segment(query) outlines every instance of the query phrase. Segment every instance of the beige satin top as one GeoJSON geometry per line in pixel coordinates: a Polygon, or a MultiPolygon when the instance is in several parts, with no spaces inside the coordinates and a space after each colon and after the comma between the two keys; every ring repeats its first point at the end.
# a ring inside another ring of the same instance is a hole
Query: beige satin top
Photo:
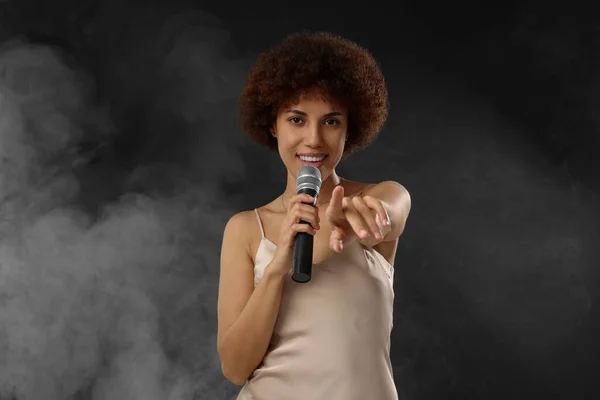
{"type": "MultiPolygon", "coordinates": [[[[342,253],[334,253],[322,263],[313,265],[311,281],[304,283],[295,283],[289,275],[285,281],[279,313],[269,347],[263,361],[251,375],[239,394],[236,400],[398,400],[390,358],[390,336],[393,323],[393,266],[379,253],[369,246],[356,241],[345,247],[342,253]]],[[[265,237],[258,210],[255,210],[262,237],[255,259],[254,284],[258,284],[266,267],[274,255],[277,246],[265,237]]]]}

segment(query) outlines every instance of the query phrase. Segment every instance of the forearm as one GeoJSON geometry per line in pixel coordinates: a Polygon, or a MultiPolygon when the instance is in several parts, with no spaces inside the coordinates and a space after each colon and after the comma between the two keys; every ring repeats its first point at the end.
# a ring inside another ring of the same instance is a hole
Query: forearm
{"type": "Polygon", "coordinates": [[[278,315],[285,276],[270,272],[269,265],[265,269],[264,275],[254,290],[245,307],[238,318],[224,334],[219,351],[222,363],[223,373],[229,380],[238,385],[242,385],[262,360],[267,350],[278,315]]]}

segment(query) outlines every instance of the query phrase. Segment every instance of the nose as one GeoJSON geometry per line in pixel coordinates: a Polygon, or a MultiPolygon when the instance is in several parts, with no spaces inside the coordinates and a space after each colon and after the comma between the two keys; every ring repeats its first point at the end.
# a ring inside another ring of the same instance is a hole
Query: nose
{"type": "Polygon", "coordinates": [[[312,147],[320,147],[322,144],[322,134],[321,127],[317,124],[313,124],[307,128],[307,136],[305,141],[307,146],[312,147]]]}

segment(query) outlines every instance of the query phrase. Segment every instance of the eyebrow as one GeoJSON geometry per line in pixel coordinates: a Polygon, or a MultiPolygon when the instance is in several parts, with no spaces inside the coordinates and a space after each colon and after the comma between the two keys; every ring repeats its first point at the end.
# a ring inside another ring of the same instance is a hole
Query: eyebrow
{"type": "MultiPolygon", "coordinates": [[[[299,110],[293,109],[289,109],[291,110],[287,110],[286,113],[293,113],[305,116],[307,116],[307,113],[304,112],[299,110]]],[[[332,113],[325,114],[324,117],[329,117],[331,116],[344,115],[340,112],[330,112],[332,113]]]]}

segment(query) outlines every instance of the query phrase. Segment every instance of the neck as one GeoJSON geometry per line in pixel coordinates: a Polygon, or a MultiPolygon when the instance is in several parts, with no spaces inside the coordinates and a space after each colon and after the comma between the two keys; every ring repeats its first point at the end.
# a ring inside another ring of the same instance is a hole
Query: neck
{"type": "MultiPolygon", "coordinates": [[[[321,187],[317,201],[317,205],[327,202],[331,199],[332,192],[335,187],[340,184],[341,179],[333,169],[331,174],[323,181],[321,187]]],[[[288,173],[287,176],[287,181],[286,188],[283,194],[283,197],[287,208],[287,203],[292,197],[296,195],[296,177],[288,173]]]]}

